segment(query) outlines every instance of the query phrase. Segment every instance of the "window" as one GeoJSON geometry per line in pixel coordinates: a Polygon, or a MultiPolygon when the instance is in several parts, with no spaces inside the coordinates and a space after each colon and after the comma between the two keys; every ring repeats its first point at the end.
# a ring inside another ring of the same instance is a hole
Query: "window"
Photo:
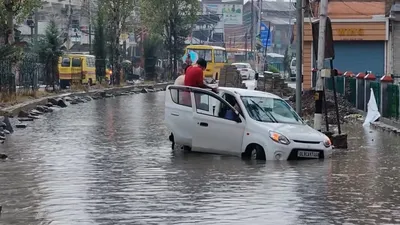
{"type": "Polygon", "coordinates": [[[241,97],[247,111],[252,119],[262,122],[277,123],[304,124],[300,117],[294,111],[284,100],[266,97],[243,96],[241,97]]]}
{"type": "Polygon", "coordinates": [[[180,89],[172,89],[171,87],[170,91],[171,97],[173,102],[180,105],[191,107],[191,96],[189,91],[185,91],[180,89]]]}
{"type": "Polygon", "coordinates": [[[296,59],[292,60],[291,65],[292,67],[296,66],[296,60],[294,60],[296,59]]]}
{"type": "Polygon", "coordinates": [[[64,57],[66,58],[62,58],[61,66],[64,67],[70,67],[70,58],[64,57]]]}
{"type": "Polygon", "coordinates": [[[230,120],[235,120],[235,110],[233,109],[228,105],[216,98],[210,95],[201,93],[195,93],[196,108],[196,112],[200,114],[212,116],[230,120]]]}
{"type": "Polygon", "coordinates": [[[212,50],[210,49],[188,49],[189,53],[191,51],[195,52],[198,56],[198,58],[203,58],[208,62],[212,62],[212,50]]]}
{"type": "Polygon", "coordinates": [[[247,66],[243,64],[235,64],[235,66],[238,70],[239,69],[247,68],[247,66]]]}
{"type": "Polygon", "coordinates": [[[86,59],[86,63],[87,67],[95,67],[95,59],[92,57],[87,57],[86,59]]]}
{"type": "Polygon", "coordinates": [[[222,50],[214,50],[214,62],[217,63],[225,63],[226,59],[225,61],[225,52],[222,50]]]}
{"type": "Polygon", "coordinates": [[[81,67],[81,59],[79,58],[72,58],[72,67],[81,67]]]}
{"type": "MultiPolygon", "coordinates": [[[[238,111],[242,116],[244,116],[242,111],[241,108],[237,102],[236,98],[233,95],[225,93],[223,96],[223,99],[227,101],[230,105],[234,107],[234,109],[238,111]]],[[[223,110],[222,107],[221,110],[223,110]]]]}

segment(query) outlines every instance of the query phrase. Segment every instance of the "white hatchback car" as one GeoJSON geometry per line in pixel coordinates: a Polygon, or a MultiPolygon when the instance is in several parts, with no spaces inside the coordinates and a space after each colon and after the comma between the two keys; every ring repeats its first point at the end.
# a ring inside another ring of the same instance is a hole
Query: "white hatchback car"
{"type": "Polygon", "coordinates": [[[232,63],[232,65],[236,66],[237,69],[240,73],[242,77],[242,79],[248,79],[246,80],[253,79],[254,79],[255,75],[255,71],[254,71],[249,63],[232,63]]]}
{"type": "Polygon", "coordinates": [[[194,151],[241,156],[246,158],[266,160],[281,160],[304,159],[310,158],[319,159],[331,157],[332,151],[331,140],[322,133],[317,131],[305,124],[295,111],[281,98],[269,93],[245,89],[220,87],[218,94],[204,89],[183,86],[169,85],[167,89],[165,99],[165,118],[167,126],[171,130],[170,140],[174,145],[178,144],[194,151]]]}

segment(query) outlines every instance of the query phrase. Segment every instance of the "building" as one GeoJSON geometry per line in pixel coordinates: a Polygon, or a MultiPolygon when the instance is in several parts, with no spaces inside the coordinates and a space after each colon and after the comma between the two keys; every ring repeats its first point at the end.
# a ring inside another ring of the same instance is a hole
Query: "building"
{"type": "MultiPolygon", "coordinates": [[[[295,17],[295,9],[292,2],[279,1],[263,1],[261,2],[254,0],[253,11],[254,22],[253,35],[253,46],[256,47],[261,44],[258,37],[260,32],[260,21],[268,26],[271,25],[271,35],[272,45],[268,47],[268,51],[278,53],[283,55],[290,44],[290,36],[291,38],[293,20],[295,17]],[[260,8],[261,10],[261,16],[260,13],[260,8]]],[[[243,8],[243,25],[236,27],[228,27],[225,29],[226,35],[225,41],[233,48],[239,48],[243,49],[246,48],[250,49],[251,45],[252,8],[251,1],[247,1],[243,8]]]]}
{"type": "MultiPolygon", "coordinates": [[[[365,0],[361,1],[329,1],[328,10],[328,15],[331,19],[334,45],[335,57],[333,61],[333,66],[341,71],[351,71],[355,73],[370,71],[377,76],[381,76],[390,72],[390,50],[389,19],[387,16],[387,6],[385,1],[378,1],[365,0]]],[[[315,73],[313,77],[312,68],[316,68],[316,57],[313,53],[313,42],[311,25],[311,21],[317,19],[312,17],[304,19],[303,42],[303,73],[304,77],[303,82],[303,89],[311,89],[315,84],[315,73]]],[[[317,2],[311,6],[312,11],[312,15],[319,15],[318,11],[319,7],[317,2]]]]}
{"type": "Polygon", "coordinates": [[[400,64],[394,62],[400,62],[400,1],[396,0],[391,8],[390,22],[389,26],[391,33],[390,37],[392,41],[389,46],[391,49],[392,53],[391,58],[391,62],[392,62],[389,67],[390,69],[390,74],[393,74],[395,78],[396,82],[400,80],[400,64]]]}
{"type": "Polygon", "coordinates": [[[239,42],[244,41],[244,34],[247,29],[244,25],[243,16],[243,0],[202,0],[203,15],[207,16],[202,18],[204,19],[205,17],[208,22],[213,22],[216,20],[212,18],[214,17],[206,18],[212,15],[221,19],[212,27],[209,36],[210,44],[224,46],[229,47],[228,45],[237,40],[239,42]]]}

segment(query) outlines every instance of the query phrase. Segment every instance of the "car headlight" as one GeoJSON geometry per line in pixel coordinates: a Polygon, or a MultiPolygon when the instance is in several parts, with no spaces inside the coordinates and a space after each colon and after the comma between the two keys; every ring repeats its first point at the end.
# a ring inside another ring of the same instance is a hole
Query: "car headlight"
{"type": "Polygon", "coordinates": [[[332,145],[331,141],[327,136],[323,142],[323,145],[327,148],[331,147],[332,145]]]}
{"type": "Polygon", "coordinates": [[[290,144],[290,142],[288,138],[281,134],[273,131],[270,131],[269,134],[270,138],[274,141],[278,143],[280,143],[286,145],[290,144]]]}

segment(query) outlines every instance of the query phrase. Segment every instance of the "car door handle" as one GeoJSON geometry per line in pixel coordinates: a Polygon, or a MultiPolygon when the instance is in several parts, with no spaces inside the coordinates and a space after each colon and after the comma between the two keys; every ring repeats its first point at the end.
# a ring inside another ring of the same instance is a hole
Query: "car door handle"
{"type": "Polygon", "coordinates": [[[179,114],[175,113],[171,113],[172,116],[179,116],[179,114]]]}
{"type": "Polygon", "coordinates": [[[201,122],[197,124],[199,124],[199,125],[204,127],[208,127],[208,123],[202,122],[201,122]]]}

